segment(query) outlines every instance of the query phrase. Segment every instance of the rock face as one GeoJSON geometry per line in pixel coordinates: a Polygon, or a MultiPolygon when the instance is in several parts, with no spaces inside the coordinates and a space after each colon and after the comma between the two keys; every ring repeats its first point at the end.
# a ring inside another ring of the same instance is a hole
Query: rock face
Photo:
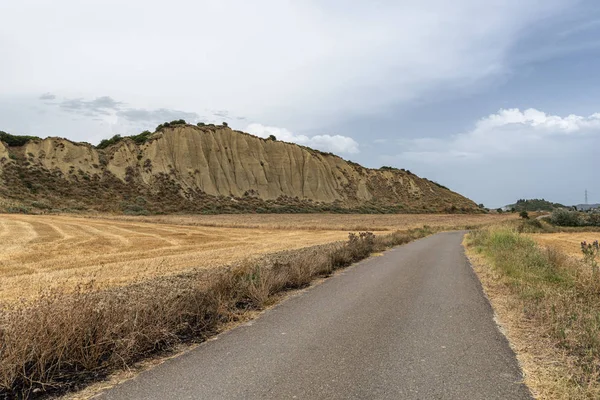
{"type": "Polygon", "coordinates": [[[458,210],[468,212],[478,210],[473,202],[439,185],[403,170],[374,170],[365,168],[336,156],[293,144],[263,139],[224,127],[182,125],[162,129],[141,145],[127,138],[101,151],[86,143],[75,143],[59,138],[32,140],[23,146],[10,149],[17,161],[11,163],[8,147],[0,143],[0,159],[5,158],[3,176],[4,196],[15,196],[22,200],[43,200],[53,207],[76,203],[86,208],[119,211],[123,203],[136,203],[140,209],[155,211],[257,211],[326,211],[333,206],[337,211],[373,207],[372,211],[437,212],[458,210]],[[172,209],[165,201],[175,202],[179,209],[172,209]],[[283,206],[294,208],[282,210],[283,206]]]}
{"type": "Polygon", "coordinates": [[[2,169],[3,165],[8,163],[11,161],[9,155],[8,148],[3,144],[5,143],[0,142],[0,172],[2,169]]]}

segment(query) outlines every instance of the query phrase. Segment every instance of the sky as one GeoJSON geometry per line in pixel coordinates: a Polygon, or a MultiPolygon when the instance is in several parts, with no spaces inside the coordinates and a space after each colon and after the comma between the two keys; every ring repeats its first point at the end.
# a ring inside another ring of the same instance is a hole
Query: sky
{"type": "Polygon", "coordinates": [[[116,0],[5,0],[0,8],[0,130],[16,134],[63,137],[95,144],[115,134],[128,135],[154,129],[159,123],[182,118],[189,122],[227,123],[233,128],[264,137],[274,134],[278,139],[329,151],[371,168],[390,166],[406,169],[440,183],[488,207],[499,207],[523,198],[543,198],[568,205],[582,203],[587,188],[590,202],[600,202],[600,73],[600,4],[593,0],[378,0],[349,2],[340,0],[198,0],[194,1],[116,0]]]}

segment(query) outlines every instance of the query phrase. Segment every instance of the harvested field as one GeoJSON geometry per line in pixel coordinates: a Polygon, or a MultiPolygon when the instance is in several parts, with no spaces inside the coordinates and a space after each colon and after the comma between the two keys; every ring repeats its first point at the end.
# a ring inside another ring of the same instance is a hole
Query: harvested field
{"type": "Polygon", "coordinates": [[[404,230],[429,225],[433,227],[474,226],[516,218],[512,215],[327,215],[319,214],[297,215],[239,215],[189,216],[117,217],[102,216],[97,218],[47,215],[0,215],[0,278],[3,283],[0,287],[0,302],[34,296],[50,288],[73,288],[79,285],[92,283],[97,287],[119,286],[152,277],[168,275],[195,268],[213,268],[270,253],[344,240],[350,231],[387,231],[404,230]]]}
{"type": "Polygon", "coordinates": [[[125,284],[138,279],[170,274],[195,267],[202,268],[220,266],[250,257],[268,253],[299,248],[346,239],[348,233],[344,231],[319,231],[252,229],[239,229],[189,226],[58,216],[0,215],[0,280],[0,301],[31,296],[51,287],[73,287],[78,284],[92,281],[100,287],[125,284]]]}
{"type": "Polygon", "coordinates": [[[582,232],[554,233],[532,234],[532,238],[539,244],[543,246],[551,246],[558,249],[566,254],[573,257],[582,258],[582,254],[580,244],[583,241],[592,242],[596,240],[600,240],[600,230],[597,232],[582,232]]]}
{"type": "Polygon", "coordinates": [[[347,232],[352,231],[391,231],[412,229],[428,225],[432,227],[448,228],[478,226],[518,219],[518,214],[374,214],[234,214],[222,214],[220,215],[178,215],[134,217],[111,217],[119,220],[153,222],[154,223],[214,227],[275,229],[284,230],[342,230],[347,232]]]}

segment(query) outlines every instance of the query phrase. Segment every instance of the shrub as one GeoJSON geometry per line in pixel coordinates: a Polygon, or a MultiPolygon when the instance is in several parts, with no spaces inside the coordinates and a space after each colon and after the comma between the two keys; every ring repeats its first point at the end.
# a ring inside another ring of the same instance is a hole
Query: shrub
{"type": "Polygon", "coordinates": [[[147,130],[137,135],[131,136],[130,137],[134,142],[138,144],[142,144],[146,142],[150,137],[152,134],[153,133],[147,130]]]}
{"type": "Polygon", "coordinates": [[[28,214],[30,213],[30,209],[28,207],[20,206],[11,206],[6,208],[6,212],[12,214],[28,214]]]}
{"type": "Polygon", "coordinates": [[[275,135],[271,135],[273,134],[269,135],[268,140],[275,141],[277,140],[275,135]]]}
{"type": "MultiPolygon", "coordinates": [[[[443,189],[449,190],[449,188],[437,182],[433,181],[430,181],[434,184],[439,187],[443,189]]],[[[484,204],[480,204],[481,207],[479,208],[486,208],[482,205],[484,204]]],[[[410,173],[410,171],[407,172],[410,173]]]]}
{"type": "Polygon", "coordinates": [[[576,211],[570,211],[563,209],[559,209],[553,211],[550,217],[550,222],[555,225],[560,226],[568,226],[575,227],[583,225],[583,221],[580,214],[576,211]]]}
{"type": "Polygon", "coordinates": [[[519,216],[523,219],[529,219],[529,215],[527,211],[524,210],[520,212],[519,216]]]}
{"type": "Polygon", "coordinates": [[[226,122],[222,122],[222,126],[227,127],[228,127],[228,123],[226,122]]]}
{"type": "Polygon", "coordinates": [[[40,140],[40,138],[35,136],[26,136],[14,135],[1,131],[0,132],[0,141],[4,142],[10,147],[15,147],[22,146],[26,144],[31,140],[40,140]]]}
{"type": "Polygon", "coordinates": [[[117,134],[118,135],[114,135],[112,138],[103,140],[95,147],[99,149],[104,149],[121,141],[123,138],[122,136],[117,134]]]}
{"type": "Polygon", "coordinates": [[[592,213],[590,214],[589,214],[587,219],[588,225],[595,226],[600,226],[600,213],[592,213]]]}
{"type": "Polygon", "coordinates": [[[597,240],[592,243],[588,243],[585,241],[581,242],[581,249],[584,256],[584,262],[591,267],[593,274],[596,275],[598,270],[598,263],[596,259],[600,251],[600,246],[597,240]]]}
{"type": "Polygon", "coordinates": [[[521,225],[518,226],[518,232],[523,233],[529,233],[544,232],[544,228],[540,220],[535,219],[531,220],[532,219],[524,219],[521,225]]]}

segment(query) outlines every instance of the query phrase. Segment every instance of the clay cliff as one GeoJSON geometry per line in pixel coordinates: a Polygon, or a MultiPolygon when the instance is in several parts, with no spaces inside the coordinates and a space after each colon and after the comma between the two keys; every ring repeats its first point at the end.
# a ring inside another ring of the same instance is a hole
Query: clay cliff
{"type": "Polygon", "coordinates": [[[479,209],[472,201],[437,184],[406,171],[391,168],[375,170],[368,169],[334,155],[293,144],[260,138],[221,126],[176,125],[162,128],[141,142],[126,138],[101,150],[87,143],[76,143],[60,138],[32,139],[19,147],[0,143],[0,197],[34,209],[91,210],[134,213],[177,212],[316,212],[323,211],[346,212],[475,212],[479,209]]]}

